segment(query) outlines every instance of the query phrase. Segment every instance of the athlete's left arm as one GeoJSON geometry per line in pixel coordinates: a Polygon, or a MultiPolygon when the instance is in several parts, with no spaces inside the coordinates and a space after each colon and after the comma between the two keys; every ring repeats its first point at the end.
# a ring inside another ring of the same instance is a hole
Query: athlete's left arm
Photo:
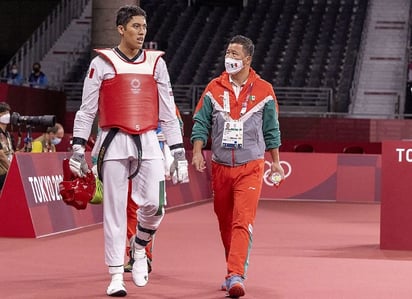
{"type": "Polygon", "coordinates": [[[159,98],[159,119],[161,128],[166,139],[167,144],[172,147],[177,145],[183,147],[183,140],[181,131],[179,121],[176,115],[176,105],[174,99],[172,88],[169,75],[166,64],[163,58],[159,58],[159,59],[156,65],[154,77],[157,83],[158,92],[159,98]]]}

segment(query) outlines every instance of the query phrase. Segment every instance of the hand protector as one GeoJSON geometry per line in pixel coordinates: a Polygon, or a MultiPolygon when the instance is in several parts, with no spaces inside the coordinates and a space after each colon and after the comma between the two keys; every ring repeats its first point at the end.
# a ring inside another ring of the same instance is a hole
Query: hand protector
{"type": "Polygon", "coordinates": [[[85,149],[82,145],[76,144],[74,145],[73,146],[73,153],[69,161],[69,163],[70,169],[73,174],[78,177],[83,177],[89,172],[89,168],[87,163],[85,159],[85,149]]]}
{"type": "Polygon", "coordinates": [[[182,148],[179,148],[171,150],[171,154],[174,158],[174,160],[170,167],[170,173],[172,177],[172,180],[173,184],[182,183],[188,183],[189,181],[188,170],[188,162],[185,156],[185,150],[182,148]]]}

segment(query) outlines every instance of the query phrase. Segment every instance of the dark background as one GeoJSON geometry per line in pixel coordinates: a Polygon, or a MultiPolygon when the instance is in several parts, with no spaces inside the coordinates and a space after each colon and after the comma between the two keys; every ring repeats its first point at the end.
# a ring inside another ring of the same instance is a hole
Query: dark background
{"type": "Polygon", "coordinates": [[[42,22],[49,13],[56,7],[60,0],[0,0],[0,7],[0,67],[1,69],[31,35],[42,22]]]}

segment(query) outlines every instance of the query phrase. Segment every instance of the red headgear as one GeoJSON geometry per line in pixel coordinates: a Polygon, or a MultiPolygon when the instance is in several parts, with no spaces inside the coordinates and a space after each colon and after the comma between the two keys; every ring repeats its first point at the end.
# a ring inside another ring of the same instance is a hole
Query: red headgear
{"type": "Polygon", "coordinates": [[[85,177],[75,177],[72,173],[69,166],[69,160],[64,158],[63,163],[63,181],[59,183],[60,194],[63,200],[66,204],[74,206],[77,209],[81,210],[86,208],[88,203],[93,197],[95,193],[96,187],[95,176],[91,171],[87,173],[85,177]]]}

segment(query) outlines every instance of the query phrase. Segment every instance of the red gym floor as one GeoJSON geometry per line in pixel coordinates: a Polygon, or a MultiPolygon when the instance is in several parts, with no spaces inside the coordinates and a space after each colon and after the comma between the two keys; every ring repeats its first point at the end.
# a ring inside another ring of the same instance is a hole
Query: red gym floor
{"type": "MultiPolygon", "coordinates": [[[[254,241],[244,299],[274,299],[278,298],[293,299],[395,299],[412,298],[412,251],[388,251],[379,249],[379,224],[380,204],[261,200],[259,207],[254,233],[254,241]]],[[[96,225],[91,227],[37,239],[0,238],[0,298],[109,298],[104,294],[110,278],[104,263],[102,225],[96,225]]],[[[169,210],[156,236],[153,269],[148,285],[141,289],[133,284],[130,273],[124,273],[129,298],[154,299],[216,299],[225,297],[225,293],[218,290],[225,274],[224,256],[211,201],[178,209],[169,210]]]]}

